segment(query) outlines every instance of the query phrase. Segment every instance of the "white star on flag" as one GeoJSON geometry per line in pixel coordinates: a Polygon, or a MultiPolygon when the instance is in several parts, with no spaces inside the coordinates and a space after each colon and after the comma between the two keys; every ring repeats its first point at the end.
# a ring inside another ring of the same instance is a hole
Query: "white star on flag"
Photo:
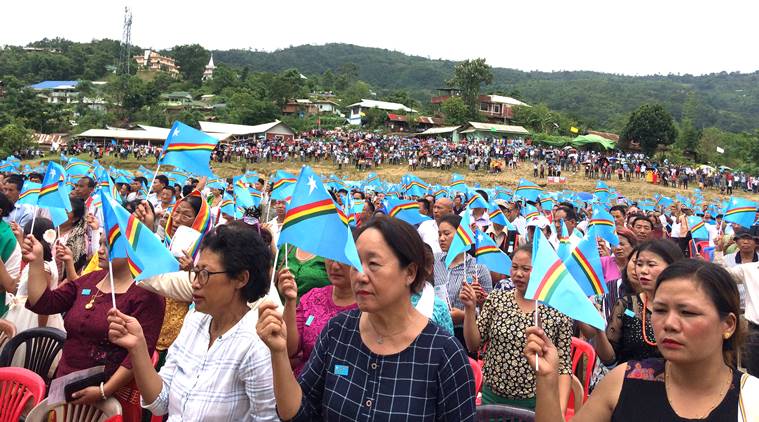
{"type": "Polygon", "coordinates": [[[312,193],[316,188],[316,183],[315,179],[311,176],[309,176],[308,184],[309,188],[309,195],[313,194],[312,193]]]}
{"type": "Polygon", "coordinates": [[[481,233],[479,233],[477,239],[477,240],[481,242],[483,239],[483,234],[481,233]]]}
{"type": "Polygon", "coordinates": [[[174,138],[178,136],[180,132],[180,129],[177,127],[174,131],[173,135],[172,136],[173,138],[174,136],[174,138]]]}

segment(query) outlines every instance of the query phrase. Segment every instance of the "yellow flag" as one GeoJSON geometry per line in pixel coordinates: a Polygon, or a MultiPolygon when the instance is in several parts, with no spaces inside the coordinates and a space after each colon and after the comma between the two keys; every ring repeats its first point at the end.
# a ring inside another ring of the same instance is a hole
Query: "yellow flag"
{"type": "Polygon", "coordinates": [[[85,275],[92,272],[96,271],[100,269],[99,264],[98,254],[96,251],[87,265],[82,272],[81,276],[85,275]]]}
{"type": "Polygon", "coordinates": [[[570,128],[570,132],[574,133],[578,133],[579,131],[579,129],[573,126],[570,128]]]}

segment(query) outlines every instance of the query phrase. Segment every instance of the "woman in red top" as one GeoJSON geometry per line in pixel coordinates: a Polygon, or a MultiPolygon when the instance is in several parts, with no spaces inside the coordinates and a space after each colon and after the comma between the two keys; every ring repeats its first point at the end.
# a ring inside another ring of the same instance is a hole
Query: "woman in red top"
{"type": "MultiPolygon", "coordinates": [[[[108,328],[107,313],[113,307],[111,286],[108,271],[108,252],[105,246],[105,236],[101,233],[101,243],[98,253],[100,270],[88,274],[50,290],[45,280],[42,246],[33,236],[27,234],[22,246],[23,259],[29,264],[27,308],[41,315],[65,313],[64,322],[67,336],[55,377],[104,364],[107,381],[99,386],[91,386],[74,393],[74,403],[89,404],[109,397],[132,380],[132,367],[127,350],[113,344],[108,340],[108,328]]],[[[159,334],[164,315],[164,300],[161,296],[136,286],[125,258],[112,259],[116,307],[121,311],[138,319],[144,331],[150,353],[152,354],[159,334]]]]}

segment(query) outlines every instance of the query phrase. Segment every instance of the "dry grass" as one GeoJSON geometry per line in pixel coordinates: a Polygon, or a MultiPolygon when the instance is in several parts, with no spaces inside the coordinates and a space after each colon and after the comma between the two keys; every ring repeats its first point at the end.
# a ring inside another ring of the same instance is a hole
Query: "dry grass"
{"type": "MultiPolygon", "coordinates": [[[[545,179],[536,179],[532,177],[532,165],[524,162],[518,169],[506,169],[500,174],[483,172],[470,172],[464,168],[458,168],[448,171],[425,169],[419,169],[413,173],[429,184],[448,184],[452,173],[459,173],[466,176],[466,181],[470,186],[478,182],[483,188],[498,185],[514,189],[521,177],[536,182],[550,191],[567,189],[577,191],[592,192],[596,183],[596,179],[586,179],[583,172],[562,174],[568,179],[565,185],[548,185],[545,179]]],[[[693,187],[687,191],[670,187],[655,185],[634,179],[630,182],[619,182],[614,174],[612,179],[606,183],[629,198],[637,199],[650,198],[656,193],[671,197],[678,193],[688,196],[693,193],[693,187]]],[[[297,162],[248,164],[243,161],[230,163],[214,163],[213,168],[219,176],[228,177],[241,174],[248,169],[267,175],[281,169],[296,174],[303,163],[297,162]]],[[[353,180],[363,179],[369,171],[358,171],[352,166],[338,171],[331,161],[305,162],[318,173],[325,175],[335,174],[353,180]]],[[[155,167],[155,161],[151,158],[139,161],[132,158],[122,160],[106,157],[100,160],[101,164],[132,170],[136,169],[141,165],[151,169],[155,167]]],[[[398,181],[402,175],[410,171],[407,165],[392,166],[386,165],[370,170],[375,172],[384,180],[398,181]]],[[[705,190],[704,195],[707,200],[718,200],[728,198],[714,190],[705,190]]],[[[736,190],[736,194],[759,200],[759,195],[745,194],[741,191],[736,190]]],[[[38,165],[38,161],[29,161],[30,166],[38,165]]],[[[83,155],[78,158],[89,160],[89,156],[83,155]]]]}

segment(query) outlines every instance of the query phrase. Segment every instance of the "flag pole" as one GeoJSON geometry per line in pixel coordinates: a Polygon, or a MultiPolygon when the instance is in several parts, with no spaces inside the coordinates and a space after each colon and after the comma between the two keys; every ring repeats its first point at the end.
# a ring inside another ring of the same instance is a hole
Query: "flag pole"
{"type": "MultiPolygon", "coordinates": [[[[533,302],[535,302],[534,321],[534,325],[539,328],[539,304],[537,299],[533,302]]],[[[535,371],[538,372],[539,370],[539,357],[537,353],[536,354],[535,371]]]]}
{"type": "Polygon", "coordinates": [[[284,268],[289,268],[288,263],[288,245],[286,242],[284,245],[285,254],[284,257],[284,268]]]}
{"type": "MultiPolygon", "coordinates": [[[[33,234],[34,227],[36,219],[36,217],[38,213],[38,205],[34,205],[34,211],[33,218],[30,230],[30,234],[33,234]]],[[[23,232],[23,227],[22,230],[23,232]]]]}
{"type": "Polygon", "coordinates": [[[272,273],[271,277],[270,286],[274,286],[274,281],[276,276],[277,270],[276,266],[277,264],[279,253],[279,249],[281,248],[276,248],[274,262],[272,268],[272,273]]]}
{"type": "Polygon", "coordinates": [[[109,272],[110,281],[111,295],[112,299],[113,307],[115,310],[117,308],[116,304],[115,291],[115,287],[114,283],[112,265],[111,258],[112,257],[108,256],[109,272]]]}
{"type": "Polygon", "coordinates": [[[160,168],[161,166],[160,162],[159,162],[153,176],[149,187],[148,188],[148,197],[150,193],[150,190],[152,190],[153,183],[154,183],[157,176],[160,168]]]}

